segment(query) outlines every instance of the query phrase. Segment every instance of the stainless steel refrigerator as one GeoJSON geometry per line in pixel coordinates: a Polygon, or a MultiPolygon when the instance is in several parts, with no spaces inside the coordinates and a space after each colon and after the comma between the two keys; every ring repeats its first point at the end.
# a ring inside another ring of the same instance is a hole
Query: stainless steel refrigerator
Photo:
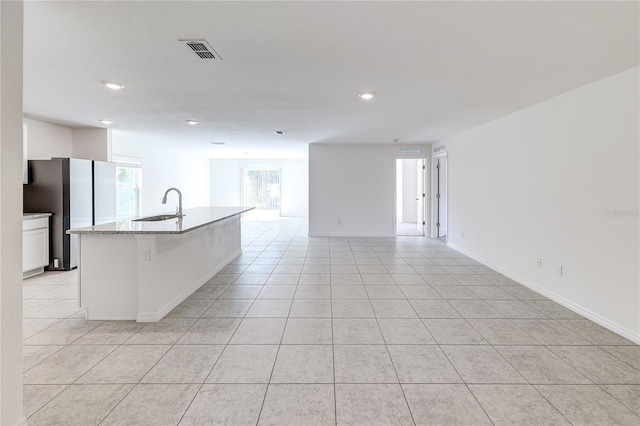
{"type": "Polygon", "coordinates": [[[51,219],[50,260],[47,270],[69,270],[77,267],[79,251],[77,235],[67,235],[66,231],[70,229],[115,221],[116,204],[116,178],[115,163],[69,158],[54,158],[50,160],[28,160],[29,183],[23,186],[23,212],[28,213],[48,212],[53,214],[51,219]]]}

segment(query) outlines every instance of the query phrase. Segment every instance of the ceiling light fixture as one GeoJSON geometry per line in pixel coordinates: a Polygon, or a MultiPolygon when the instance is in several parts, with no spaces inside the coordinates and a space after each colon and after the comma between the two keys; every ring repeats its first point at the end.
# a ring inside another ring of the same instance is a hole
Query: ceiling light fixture
{"type": "Polygon", "coordinates": [[[373,98],[376,95],[375,92],[363,92],[365,93],[361,93],[358,95],[361,99],[365,100],[369,100],[373,98]]]}
{"type": "Polygon", "coordinates": [[[113,120],[101,119],[99,120],[97,120],[101,123],[105,125],[108,125],[113,124],[113,120]]]}
{"type": "Polygon", "coordinates": [[[125,86],[122,84],[110,81],[101,81],[102,84],[106,87],[112,90],[120,90],[124,88],[125,86]]]}
{"type": "Polygon", "coordinates": [[[396,138],[397,139],[393,139],[392,142],[392,143],[396,143],[400,140],[396,138]]]}
{"type": "Polygon", "coordinates": [[[226,143],[224,142],[210,142],[210,144],[215,145],[226,145],[226,143]]]}
{"type": "Polygon", "coordinates": [[[284,131],[280,130],[274,130],[274,133],[278,135],[284,135],[285,133],[284,131]]]}
{"type": "Polygon", "coordinates": [[[191,119],[185,121],[191,126],[195,126],[199,124],[199,121],[191,119]]]}

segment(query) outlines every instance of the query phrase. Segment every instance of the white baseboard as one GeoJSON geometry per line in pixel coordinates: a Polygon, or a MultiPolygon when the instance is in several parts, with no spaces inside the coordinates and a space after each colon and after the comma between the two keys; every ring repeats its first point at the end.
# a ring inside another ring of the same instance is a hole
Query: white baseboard
{"type": "Polygon", "coordinates": [[[640,334],[639,334],[588,309],[571,301],[548,290],[488,260],[453,243],[447,242],[447,246],[485,265],[515,281],[575,312],[637,344],[640,344],[640,334]]]}
{"type": "Polygon", "coordinates": [[[308,233],[308,237],[337,237],[348,238],[346,237],[357,238],[382,237],[386,238],[391,237],[395,237],[395,235],[390,233],[360,233],[338,232],[321,232],[319,233],[308,233]]]}

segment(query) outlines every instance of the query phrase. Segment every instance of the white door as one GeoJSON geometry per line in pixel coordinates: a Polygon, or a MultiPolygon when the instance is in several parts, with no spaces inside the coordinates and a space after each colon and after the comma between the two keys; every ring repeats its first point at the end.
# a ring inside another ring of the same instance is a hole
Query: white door
{"type": "Polygon", "coordinates": [[[425,235],[426,231],[426,200],[425,196],[426,190],[425,180],[426,172],[426,160],[417,160],[417,171],[416,175],[417,183],[417,192],[416,197],[417,209],[416,224],[418,232],[422,235],[425,235]]]}
{"type": "Polygon", "coordinates": [[[447,193],[448,189],[447,174],[447,156],[445,155],[438,158],[437,163],[437,195],[436,193],[437,201],[437,239],[447,235],[447,193]]]}

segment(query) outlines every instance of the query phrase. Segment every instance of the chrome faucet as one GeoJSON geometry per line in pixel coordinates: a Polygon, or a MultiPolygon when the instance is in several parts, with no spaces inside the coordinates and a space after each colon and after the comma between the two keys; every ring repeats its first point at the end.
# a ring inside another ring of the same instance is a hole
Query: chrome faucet
{"type": "Polygon", "coordinates": [[[162,204],[166,204],[167,202],[167,194],[171,191],[173,190],[177,192],[179,197],[179,205],[176,210],[176,213],[178,217],[182,217],[183,216],[182,203],[182,195],[180,190],[174,187],[170,187],[172,188],[167,189],[162,200],[162,204]]]}

